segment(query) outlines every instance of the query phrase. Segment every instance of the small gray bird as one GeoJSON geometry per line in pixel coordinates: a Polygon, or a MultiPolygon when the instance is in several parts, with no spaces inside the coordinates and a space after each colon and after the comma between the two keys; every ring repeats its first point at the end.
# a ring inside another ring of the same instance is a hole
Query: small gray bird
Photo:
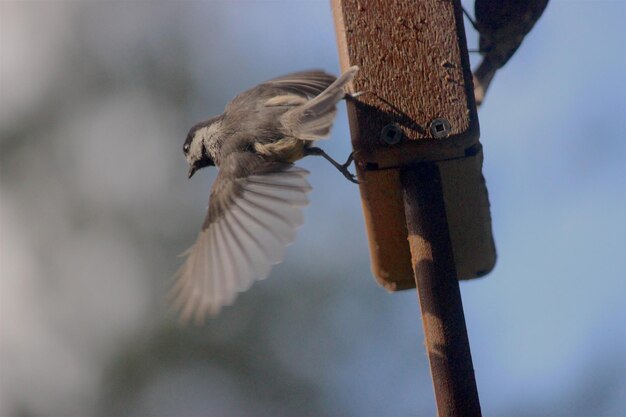
{"type": "Polygon", "coordinates": [[[347,171],[352,157],[344,164],[337,163],[321,149],[313,146],[315,141],[328,136],[335,117],[337,102],[346,97],[345,88],[359,70],[353,66],[338,78],[321,71],[311,71],[295,73],[267,81],[235,97],[226,107],[224,113],[191,127],[182,149],[190,167],[188,174],[190,178],[197,170],[207,166],[217,166],[219,171],[210,193],[208,212],[196,242],[185,254],[187,259],[177,273],[171,296],[176,307],[181,310],[181,320],[186,321],[193,316],[200,323],[207,315],[214,316],[225,306],[233,302],[238,292],[246,291],[256,279],[267,278],[272,265],[282,262],[287,245],[293,242],[297,228],[303,223],[302,208],[308,203],[307,194],[312,190],[306,178],[309,172],[292,164],[307,155],[319,155],[327,159],[349,179],[356,182],[354,176],[347,171]]]}
{"type": "Polygon", "coordinates": [[[474,72],[474,90],[477,105],[481,104],[488,88],[497,70],[505,65],[517,50],[525,37],[531,30],[546,8],[548,0],[475,0],[475,17],[476,21],[472,23],[480,34],[479,43],[479,49],[484,58],[474,72]]]}

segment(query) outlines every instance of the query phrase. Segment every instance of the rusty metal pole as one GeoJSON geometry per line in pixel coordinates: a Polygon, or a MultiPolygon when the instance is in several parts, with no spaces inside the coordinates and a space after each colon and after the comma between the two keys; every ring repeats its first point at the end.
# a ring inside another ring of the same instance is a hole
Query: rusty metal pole
{"type": "Polygon", "coordinates": [[[404,192],[404,201],[410,247],[425,336],[425,342],[439,416],[480,416],[481,412],[459,286],[457,278],[443,199],[441,177],[437,165],[433,163],[422,163],[401,171],[401,180],[404,192]]]}
{"type": "Polygon", "coordinates": [[[361,68],[351,87],[363,95],[348,101],[348,114],[365,220],[369,239],[373,273],[380,284],[390,291],[417,288],[437,407],[439,416],[480,416],[481,412],[469,345],[458,280],[482,277],[494,267],[495,255],[487,193],[482,172],[482,148],[479,142],[479,129],[460,0],[331,0],[335,21],[340,60],[343,70],[355,64],[361,68]]]}

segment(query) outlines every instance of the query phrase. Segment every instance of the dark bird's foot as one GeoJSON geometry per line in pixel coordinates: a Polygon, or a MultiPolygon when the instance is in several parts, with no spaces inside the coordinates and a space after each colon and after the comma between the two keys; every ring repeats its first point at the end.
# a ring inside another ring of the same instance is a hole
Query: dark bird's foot
{"type": "Polygon", "coordinates": [[[310,155],[322,156],[323,157],[334,166],[337,170],[343,174],[345,178],[354,183],[357,184],[359,183],[355,175],[351,173],[348,169],[354,159],[354,152],[351,152],[347,160],[344,164],[340,164],[327,154],[320,148],[315,147],[307,148],[305,152],[307,156],[310,155]]]}
{"type": "Polygon", "coordinates": [[[464,7],[462,9],[463,13],[470,23],[474,28],[477,31],[479,31],[475,20],[472,17],[467,11],[464,7]]]}

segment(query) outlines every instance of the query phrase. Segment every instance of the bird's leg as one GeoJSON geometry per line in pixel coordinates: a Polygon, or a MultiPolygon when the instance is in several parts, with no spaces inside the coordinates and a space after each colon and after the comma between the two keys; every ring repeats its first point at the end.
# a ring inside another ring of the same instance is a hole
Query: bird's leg
{"type": "MultiPolygon", "coordinates": [[[[476,22],[470,15],[464,7],[462,7],[462,9],[463,13],[468,20],[476,31],[480,33],[476,22]]],[[[468,53],[485,53],[479,49],[478,49],[468,49],[468,53]]]]}
{"type": "Polygon", "coordinates": [[[349,156],[347,160],[344,164],[340,164],[331,157],[323,150],[317,147],[309,147],[305,149],[305,156],[312,155],[321,156],[329,162],[350,181],[359,184],[354,174],[350,173],[348,169],[354,158],[353,151],[349,156]]]}
{"type": "Polygon", "coordinates": [[[342,166],[343,167],[346,169],[351,165],[354,159],[354,152],[351,152],[348,157],[346,161],[342,166]]]}
{"type": "Polygon", "coordinates": [[[475,21],[466,10],[464,7],[462,7],[463,13],[469,21],[476,31],[480,32],[475,21]]]}

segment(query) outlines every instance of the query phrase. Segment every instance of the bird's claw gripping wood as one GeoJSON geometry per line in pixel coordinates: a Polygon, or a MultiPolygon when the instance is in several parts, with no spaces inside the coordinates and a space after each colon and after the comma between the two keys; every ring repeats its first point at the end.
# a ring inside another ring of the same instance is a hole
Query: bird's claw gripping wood
{"type": "Polygon", "coordinates": [[[345,178],[354,183],[358,184],[359,182],[354,174],[353,174],[347,169],[352,163],[354,159],[354,152],[351,152],[347,160],[344,164],[340,164],[327,154],[323,149],[316,147],[311,147],[306,149],[305,153],[308,155],[322,156],[324,158],[334,166],[337,170],[343,174],[345,178]]]}
{"type": "Polygon", "coordinates": [[[354,152],[351,152],[347,160],[342,166],[342,170],[339,171],[350,181],[356,184],[360,184],[355,174],[352,174],[348,169],[348,168],[352,163],[354,159],[354,152]]]}

